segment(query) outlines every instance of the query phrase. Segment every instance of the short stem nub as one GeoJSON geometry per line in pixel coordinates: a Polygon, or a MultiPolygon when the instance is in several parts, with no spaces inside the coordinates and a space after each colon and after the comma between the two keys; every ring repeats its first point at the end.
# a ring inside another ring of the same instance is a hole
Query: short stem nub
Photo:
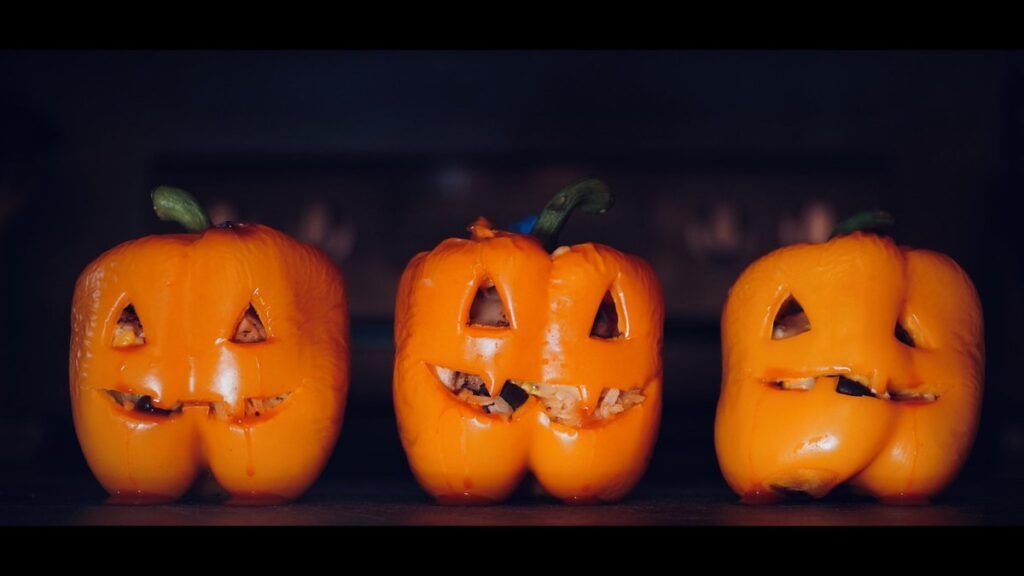
{"type": "Polygon", "coordinates": [[[836,225],[829,239],[841,236],[851,234],[858,231],[869,232],[879,232],[890,229],[894,224],[894,218],[890,213],[879,210],[867,211],[856,214],[836,225]]]}
{"type": "Polygon", "coordinates": [[[606,184],[598,179],[586,179],[563,189],[549,202],[540,215],[530,234],[539,239],[546,250],[550,252],[556,248],[559,234],[572,212],[577,208],[587,213],[598,214],[606,212],[614,203],[614,198],[606,184]]]}
{"type": "Polygon", "coordinates": [[[164,186],[155,189],[151,195],[155,212],[160,220],[177,222],[190,232],[199,233],[211,227],[211,223],[206,213],[193,195],[181,189],[164,186]]]}

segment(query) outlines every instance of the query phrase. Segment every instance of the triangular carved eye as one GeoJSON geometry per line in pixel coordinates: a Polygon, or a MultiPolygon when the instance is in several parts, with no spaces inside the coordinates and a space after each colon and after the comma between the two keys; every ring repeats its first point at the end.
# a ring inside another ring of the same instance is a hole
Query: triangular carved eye
{"type": "Polygon", "coordinates": [[[902,322],[897,322],[895,329],[895,336],[898,341],[912,348],[917,348],[916,343],[913,337],[910,333],[904,326],[902,322]]]}
{"type": "Polygon", "coordinates": [[[493,282],[486,277],[479,287],[470,308],[468,324],[472,326],[479,326],[501,328],[509,327],[508,317],[503,303],[493,282]]]}
{"type": "Polygon", "coordinates": [[[772,339],[775,340],[790,338],[811,330],[811,324],[801,305],[793,296],[789,296],[780,308],[773,323],[772,334],[772,339]]]}
{"type": "Polygon", "coordinates": [[[594,338],[607,339],[613,339],[619,337],[620,333],[618,325],[618,316],[615,302],[610,293],[606,292],[598,309],[591,330],[590,336],[594,338]]]}
{"type": "Polygon", "coordinates": [[[238,343],[256,343],[265,341],[268,337],[262,321],[251,303],[237,326],[232,341],[238,343]]]}
{"type": "Polygon", "coordinates": [[[146,343],[145,335],[142,324],[135,310],[133,305],[129,304],[122,311],[115,328],[112,346],[119,348],[140,346],[146,343]]]}

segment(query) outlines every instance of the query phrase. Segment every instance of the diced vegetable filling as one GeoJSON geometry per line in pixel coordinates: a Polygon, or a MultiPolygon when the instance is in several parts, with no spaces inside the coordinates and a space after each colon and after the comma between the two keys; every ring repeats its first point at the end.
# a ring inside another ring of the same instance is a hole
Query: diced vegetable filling
{"type": "Polygon", "coordinates": [[[457,398],[469,404],[479,407],[487,413],[496,414],[508,417],[514,412],[514,408],[502,396],[491,397],[482,378],[476,375],[455,371],[446,368],[438,367],[435,370],[439,379],[457,398]]]}
{"type": "Polygon", "coordinates": [[[113,342],[113,347],[130,347],[143,345],[146,341],[141,321],[132,305],[128,305],[122,312],[117,322],[114,333],[113,342]]]}
{"type": "Polygon", "coordinates": [[[606,388],[601,393],[596,410],[588,419],[579,408],[581,399],[579,389],[574,386],[530,383],[510,380],[505,382],[498,397],[490,396],[483,380],[478,376],[435,366],[435,372],[443,384],[459,399],[469,404],[479,407],[489,414],[496,414],[508,418],[533,395],[553,421],[572,427],[581,427],[588,421],[603,421],[643,403],[645,396],[640,388],[625,390],[606,388]]]}

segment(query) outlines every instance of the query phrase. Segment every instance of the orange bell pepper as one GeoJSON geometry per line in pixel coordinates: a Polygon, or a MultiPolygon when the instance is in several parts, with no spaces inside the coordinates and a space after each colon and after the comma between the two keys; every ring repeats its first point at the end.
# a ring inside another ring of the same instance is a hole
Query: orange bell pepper
{"type": "Polygon", "coordinates": [[[95,259],[79,277],[73,297],[70,363],[70,393],[76,432],[88,464],[104,488],[119,502],[158,502],[179,499],[205,468],[237,503],[272,503],[297,498],[315,481],[329,457],[341,428],[348,386],[348,310],[342,278],[336,267],[320,251],[262,225],[229,223],[213,228],[190,194],[161,187],[153,195],[159,217],[180,221],[192,233],[151,236],[123,243],[95,259]]]}
{"type": "Polygon", "coordinates": [[[886,502],[920,503],[931,499],[953,480],[968,456],[977,428],[983,389],[984,342],[981,303],[969,278],[951,258],[934,252],[897,246],[889,237],[854,230],[885,223],[885,213],[856,218],[840,226],[839,235],[822,244],[803,244],[778,249],[750,265],[731,288],[722,317],[723,376],[715,429],[716,452],[727,483],[747,502],[771,502],[792,494],[819,498],[844,483],[886,502]]]}
{"type": "Polygon", "coordinates": [[[529,235],[498,231],[482,218],[470,227],[472,239],[447,239],[431,251],[414,256],[403,274],[396,303],[394,401],[401,440],[414,475],[424,489],[442,503],[488,503],[507,499],[529,470],[549,493],[567,502],[615,501],[625,496],[644,475],[656,439],[661,413],[663,304],[659,282],[648,263],[603,245],[588,243],[555,249],[555,238],[569,213],[578,205],[587,212],[603,212],[611,205],[611,195],[600,182],[587,181],[558,193],[529,235]]]}

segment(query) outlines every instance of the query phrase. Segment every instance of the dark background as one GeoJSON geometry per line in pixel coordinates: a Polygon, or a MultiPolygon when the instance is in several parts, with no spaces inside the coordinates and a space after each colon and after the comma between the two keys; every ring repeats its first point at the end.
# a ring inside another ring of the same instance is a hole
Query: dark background
{"type": "Polygon", "coordinates": [[[397,280],[409,257],[463,231],[480,214],[502,227],[539,210],[554,191],[584,175],[602,176],[618,194],[616,207],[604,217],[576,216],[563,233],[564,244],[593,240],[638,254],[654,264],[666,290],[665,409],[658,449],[645,484],[719,480],[711,438],[720,371],[718,315],[728,287],[747,263],[782,244],[820,239],[833,222],[860,209],[882,207],[896,214],[898,241],[947,253],[968,270],[984,301],[988,358],[982,430],[961,482],[1024,478],[1024,398],[1016,361],[1024,355],[1021,240],[1016,209],[1024,162],[1024,55],[1017,53],[725,52],[287,52],[0,52],[0,457],[0,495],[17,499],[18,487],[40,478],[92,482],[71,427],[67,373],[70,303],[75,277],[99,253],[127,239],[175,230],[152,215],[147,192],[158,183],[176,184],[194,192],[219,219],[266,222],[325,249],[343,269],[351,298],[353,360],[350,399],[341,439],[325,474],[328,479],[410,481],[391,412],[392,311],[397,280]]]}

